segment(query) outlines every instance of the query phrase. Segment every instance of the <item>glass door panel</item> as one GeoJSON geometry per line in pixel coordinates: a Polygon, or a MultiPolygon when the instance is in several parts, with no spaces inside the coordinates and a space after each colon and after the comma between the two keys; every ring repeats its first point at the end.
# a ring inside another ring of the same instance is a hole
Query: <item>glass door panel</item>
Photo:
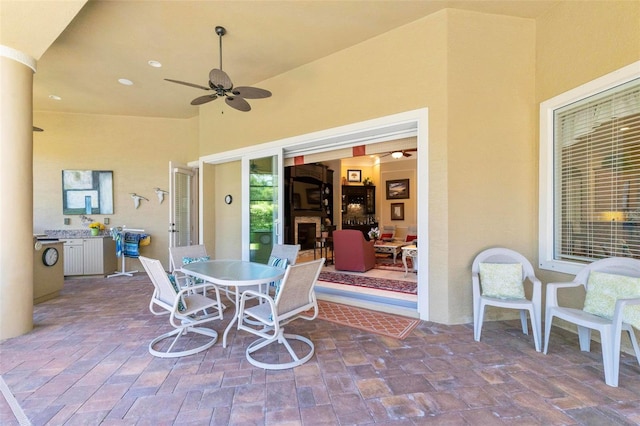
{"type": "Polygon", "coordinates": [[[242,211],[247,219],[243,218],[243,259],[267,264],[273,245],[282,242],[281,228],[282,196],[282,155],[280,149],[275,154],[258,157],[250,157],[243,160],[243,189],[247,195],[242,200],[247,200],[242,211]]]}

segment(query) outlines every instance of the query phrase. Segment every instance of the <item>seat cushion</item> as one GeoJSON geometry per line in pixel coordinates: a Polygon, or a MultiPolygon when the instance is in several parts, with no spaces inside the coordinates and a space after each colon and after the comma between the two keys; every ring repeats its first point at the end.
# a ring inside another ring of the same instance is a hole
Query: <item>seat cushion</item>
{"type": "Polygon", "coordinates": [[[505,299],[524,299],[525,297],[522,276],[522,265],[519,263],[510,264],[488,263],[479,263],[480,278],[483,296],[505,299]]]}
{"type": "MultiPolygon", "coordinates": [[[[193,257],[185,256],[181,259],[184,266],[185,265],[193,263],[201,262],[210,260],[210,256],[193,257]]],[[[205,281],[199,278],[190,278],[194,284],[201,284],[205,281]]]]}
{"type": "Polygon", "coordinates": [[[407,235],[405,239],[405,242],[411,242],[417,239],[417,235],[407,235]]]}
{"type": "MultiPolygon", "coordinates": [[[[627,298],[636,298],[640,297],[640,278],[630,277],[621,275],[592,271],[589,275],[587,286],[587,292],[583,309],[586,312],[609,319],[613,318],[616,300],[627,298]]],[[[624,307],[623,316],[623,321],[630,324],[640,330],[640,305],[624,307]]]]}

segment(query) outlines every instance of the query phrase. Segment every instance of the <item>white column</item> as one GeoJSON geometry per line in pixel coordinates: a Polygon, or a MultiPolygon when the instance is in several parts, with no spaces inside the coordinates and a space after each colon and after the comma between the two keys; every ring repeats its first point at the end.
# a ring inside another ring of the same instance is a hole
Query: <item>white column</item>
{"type": "Polygon", "coordinates": [[[0,45],[0,246],[0,340],[20,335],[31,331],[33,324],[33,145],[32,115],[33,77],[36,67],[36,61],[28,55],[11,48],[0,45]]]}

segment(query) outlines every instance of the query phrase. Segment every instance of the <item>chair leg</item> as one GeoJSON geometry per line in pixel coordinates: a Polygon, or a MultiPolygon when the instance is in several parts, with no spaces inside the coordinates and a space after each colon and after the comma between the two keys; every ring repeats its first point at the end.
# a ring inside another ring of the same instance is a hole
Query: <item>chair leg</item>
{"type": "Polygon", "coordinates": [[[606,384],[613,387],[618,387],[618,377],[616,365],[616,357],[619,364],[619,347],[617,352],[616,349],[615,351],[613,337],[610,329],[601,331],[601,343],[603,363],[606,384]]]}
{"type": "Polygon", "coordinates": [[[530,314],[532,328],[532,332],[534,339],[535,348],[537,352],[541,352],[541,343],[540,328],[540,324],[535,312],[532,307],[529,312],[530,314]]]}
{"type": "MultiPolygon", "coordinates": [[[[520,315],[521,323],[523,334],[528,335],[527,313],[527,310],[523,309],[520,310],[520,315]]],[[[533,324],[533,313],[534,312],[530,311],[532,322],[533,324]]]]}
{"type": "Polygon", "coordinates": [[[591,329],[583,326],[577,325],[580,347],[581,351],[590,352],[591,334],[591,329]]]}
{"type": "Polygon", "coordinates": [[[637,339],[636,339],[634,330],[630,328],[626,330],[628,333],[635,353],[636,359],[639,365],[640,365],[640,347],[638,344],[637,339]]]}
{"type": "Polygon", "coordinates": [[[481,337],[482,328],[484,315],[485,306],[483,302],[481,300],[479,303],[477,314],[477,318],[475,322],[474,323],[474,340],[476,341],[480,341],[481,337]]]}
{"type": "Polygon", "coordinates": [[[545,329],[544,344],[544,348],[543,353],[546,354],[548,353],[548,347],[553,317],[552,312],[549,311],[551,310],[547,310],[545,318],[545,329]]]}

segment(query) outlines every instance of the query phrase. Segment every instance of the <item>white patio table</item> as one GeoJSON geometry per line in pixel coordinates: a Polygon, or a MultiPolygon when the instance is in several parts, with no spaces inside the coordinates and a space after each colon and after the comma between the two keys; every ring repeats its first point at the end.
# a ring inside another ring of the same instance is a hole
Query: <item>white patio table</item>
{"type": "Polygon", "coordinates": [[[223,347],[226,347],[227,336],[229,331],[238,319],[238,304],[242,291],[242,287],[246,287],[258,285],[263,285],[281,279],[285,273],[285,269],[254,262],[235,260],[208,260],[210,261],[197,262],[181,266],[181,271],[186,274],[220,286],[231,287],[236,287],[235,296],[235,310],[234,315],[223,335],[223,347]]]}

